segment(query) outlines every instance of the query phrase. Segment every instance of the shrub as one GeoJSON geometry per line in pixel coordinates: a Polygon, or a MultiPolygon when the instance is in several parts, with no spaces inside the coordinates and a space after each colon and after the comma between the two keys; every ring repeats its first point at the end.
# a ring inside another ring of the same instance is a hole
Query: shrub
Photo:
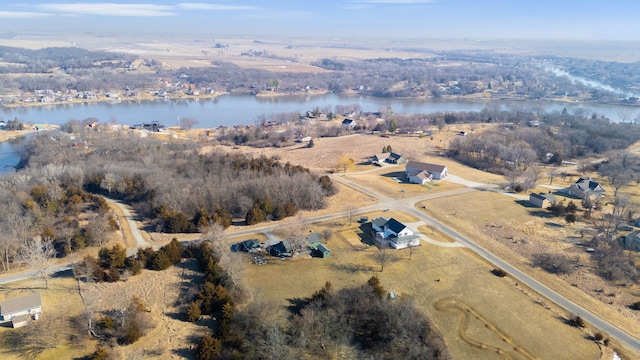
{"type": "Polygon", "coordinates": [[[583,318],[582,319],[579,315],[577,316],[576,316],[570,320],[570,324],[575,327],[579,328],[583,328],[587,325],[586,324],[583,318]]]}
{"type": "Polygon", "coordinates": [[[631,308],[635,310],[639,310],[640,312],[640,301],[636,302],[631,305],[631,308]]]}
{"type": "Polygon", "coordinates": [[[194,301],[189,304],[189,305],[187,309],[186,317],[186,321],[190,322],[194,322],[198,320],[200,318],[201,314],[201,302],[199,301],[194,301]]]}
{"type": "Polygon", "coordinates": [[[573,272],[574,268],[571,263],[570,259],[567,256],[559,254],[552,254],[538,254],[534,256],[534,265],[543,269],[549,272],[559,274],[569,274],[573,272]]]}
{"type": "Polygon", "coordinates": [[[602,333],[598,332],[597,331],[594,335],[594,340],[600,342],[598,341],[602,341],[604,339],[604,335],[602,333]]]}
{"type": "Polygon", "coordinates": [[[196,356],[195,356],[197,360],[207,360],[216,358],[220,354],[222,345],[221,341],[208,334],[204,335],[197,347],[196,356]]]}
{"type": "Polygon", "coordinates": [[[107,360],[109,357],[109,353],[106,347],[102,346],[98,346],[94,352],[90,355],[90,360],[107,360]]]}

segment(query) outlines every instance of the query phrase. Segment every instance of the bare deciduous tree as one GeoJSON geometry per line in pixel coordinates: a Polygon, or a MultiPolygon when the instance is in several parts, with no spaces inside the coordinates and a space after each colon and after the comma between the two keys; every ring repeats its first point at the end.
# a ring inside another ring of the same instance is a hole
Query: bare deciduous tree
{"type": "Polygon", "coordinates": [[[40,237],[35,237],[24,244],[21,248],[19,254],[20,260],[26,264],[30,268],[35,271],[37,275],[41,276],[45,282],[45,288],[48,288],[48,270],[51,265],[51,261],[55,255],[55,250],[51,241],[47,239],[43,239],[40,237]]]}
{"type": "Polygon", "coordinates": [[[189,117],[185,117],[180,119],[180,126],[181,128],[187,130],[191,130],[197,123],[198,125],[198,120],[197,120],[194,118],[189,117]]]}
{"type": "Polygon", "coordinates": [[[344,213],[349,225],[351,225],[358,215],[358,208],[355,206],[350,204],[345,207],[344,213]]]}

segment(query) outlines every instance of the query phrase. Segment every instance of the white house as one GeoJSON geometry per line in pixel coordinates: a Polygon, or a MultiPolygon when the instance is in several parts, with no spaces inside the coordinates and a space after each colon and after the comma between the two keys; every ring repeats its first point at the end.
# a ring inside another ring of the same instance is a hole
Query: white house
{"type": "Polygon", "coordinates": [[[425,172],[429,174],[431,178],[437,180],[441,180],[447,176],[448,170],[446,166],[442,165],[433,164],[425,163],[414,161],[407,161],[406,166],[405,172],[408,182],[422,184],[426,182],[430,181],[429,176],[425,174],[418,176],[420,173],[425,172]]]}
{"type": "Polygon", "coordinates": [[[357,125],[356,121],[351,119],[345,118],[342,123],[343,128],[347,130],[353,130],[357,125]]]}
{"type": "Polygon", "coordinates": [[[591,197],[603,197],[605,193],[605,189],[598,183],[594,181],[589,177],[581,178],[564,191],[578,198],[584,199],[591,197]]]}
{"type": "Polygon", "coordinates": [[[394,249],[402,249],[411,246],[420,246],[420,241],[419,236],[415,235],[411,229],[393,218],[388,219],[380,217],[375,219],[371,222],[375,238],[378,245],[387,245],[394,249]]]}
{"type": "Polygon", "coordinates": [[[0,323],[11,321],[14,328],[24,326],[31,317],[37,317],[42,311],[42,302],[40,292],[25,296],[6,300],[0,304],[0,323]]]}

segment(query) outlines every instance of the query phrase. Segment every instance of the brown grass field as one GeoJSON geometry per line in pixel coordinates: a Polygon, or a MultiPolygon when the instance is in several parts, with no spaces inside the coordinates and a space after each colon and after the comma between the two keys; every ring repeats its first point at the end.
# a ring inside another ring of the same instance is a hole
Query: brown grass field
{"type": "MultiPolygon", "coordinates": [[[[498,278],[490,273],[491,266],[465,248],[451,248],[425,243],[410,257],[406,250],[393,252],[382,273],[375,257],[378,250],[370,246],[357,251],[359,241],[365,236],[355,223],[349,226],[345,218],[311,225],[310,230],[332,229],[334,234],[327,244],[333,253],[329,259],[303,258],[270,261],[266,266],[253,266],[247,256],[246,283],[254,292],[285,307],[290,300],[309,296],[329,280],[337,288],[360,285],[373,275],[379,276],[384,287],[403,296],[410,296],[443,334],[455,359],[610,359],[612,348],[601,347],[591,340],[592,330],[578,330],[566,324],[567,314],[509,278],[498,278]]],[[[586,270],[591,264],[580,243],[585,240],[580,233],[588,227],[583,223],[568,225],[561,219],[549,218],[509,196],[493,192],[473,192],[425,201],[423,211],[460,232],[575,302],[635,334],[640,334],[640,316],[627,307],[640,297],[640,287],[609,284],[586,270]],[[536,252],[561,252],[576,258],[584,269],[568,276],[559,277],[531,267],[526,257],[536,252]]],[[[256,43],[251,39],[215,39],[230,46],[218,53],[212,42],[181,38],[158,40],[151,37],[120,37],[77,34],[58,36],[36,34],[0,40],[0,45],[39,48],[50,46],[74,46],[135,53],[142,57],[159,59],[167,68],[210,66],[212,61],[230,61],[241,67],[281,71],[317,72],[322,70],[308,64],[326,56],[345,60],[387,57],[407,58],[432,56],[431,51],[460,49],[475,50],[497,50],[520,54],[543,53],[621,61],[635,60],[639,45],[610,44],[606,47],[582,44],[527,42],[528,48],[521,43],[428,40],[391,44],[384,42],[360,43],[360,49],[345,48],[343,42],[322,43],[312,40],[275,40],[256,43]],[[296,57],[298,62],[239,55],[247,50],[264,50],[282,57],[296,57]],[[430,51],[387,51],[391,47],[421,47],[430,51]]],[[[353,159],[356,165],[344,174],[350,179],[396,199],[457,189],[462,187],[447,181],[425,187],[400,185],[392,179],[403,167],[376,169],[364,161],[387,145],[412,159],[445,164],[451,173],[475,182],[490,184],[505,183],[504,178],[467,167],[439,156],[459,131],[482,131],[486,128],[455,125],[434,133],[433,137],[360,135],[318,139],[311,150],[299,144],[284,148],[251,149],[213,146],[227,151],[279,157],[281,161],[306,166],[319,173],[337,170],[338,159],[343,156],[353,159]]],[[[132,346],[119,348],[122,359],[147,357],[166,358],[192,354],[185,347],[190,336],[204,332],[206,323],[187,324],[169,316],[179,311],[173,304],[194,268],[184,265],[161,273],[144,271],[143,275],[114,284],[85,285],[85,290],[100,301],[93,303],[96,311],[122,306],[133,294],[143,297],[157,324],[156,329],[132,346]]],[[[78,283],[69,277],[51,279],[50,290],[40,289],[42,282],[36,279],[0,287],[0,300],[37,291],[43,292],[44,316],[63,318],[79,314],[85,308],[77,290],[78,283]]],[[[374,199],[338,184],[340,193],[328,200],[328,208],[315,212],[302,212],[305,217],[343,211],[348,204],[360,207],[377,203],[374,199]]],[[[39,358],[54,359],[79,357],[90,352],[95,344],[89,342],[85,348],[73,348],[63,342],[56,348],[43,352],[39,358]]],[[[362,214],[371,218],[378,216],[393,217],[408,223],[416,219],[392,210],[362,214]]],[[[426,227],[415,228],[433,240],[450,243],[451,239],[426,227]]],[[[628,186],[621,193],[636,203],[640,202],[640,187],[628,186]]],[[[176,235],[150,234],[151,243],[162,244],[176,235]]],[[[22,355],[3,348],[0,352],[1,359],[21,359],[22,355]]],[[[567,186],[578,178],[554,179],[553,186],[567,186]]],[[[625,359],[640,358],[619,349],[613,341],[613,346],[625,359]]],[[[25,133],[0,132],[0,141],[25,133]]],[[[235,241],[251,238],[265,239],[258,233],[230,239],[235,241]]],[[[58,332],[65,336],[71,331],[64,321],[58,332]]],[[[194,136],[174,129],[177,138],[194,136]]],[[[0,326],[0,338],[12,330],[0,326]]],[[[247,227],[234,226],[229,231],[241,230],[247,227]]],[[[541,185],[534,191],[550,191],[541,185]]]]}
{"type": "MultiPolygon", "coordinates": [[[[454,358],[467,359],[477,358],[490,359],[510,358],[515,359],[539,358],[544,359],[601,359],[601,350],[594,342],[586,338],[587,334],[564,323],[568,315],[551,306],[541,306],[536,296],[507,278],[499,278],[491,274],[491,267],[464,248],[445,248],[424,243],[413,255],[410,261],[406,249],[391,253],[392,259],[386,262],[383,273],[375,256],[378,251],[374,246],[360,251],[354,250],[351,243],[340,236],[334,236],[327,245],[333,250],[329,259],[303,258],[284,261],[274,260],[265,266],[247,266],[246,277],[249,287],[256,290],[261,296],[287,307],[292,300],[309,296],[329,280],[337,288],[362,285],[370,276],[377,275],[386,289],[414,299],[419,308],[432,319],[439,330],[443,333],[454,358]],[[441,302],[453,302],[454,306],[436,306],[441,302]],[[572,349],[571,354],[567,354],[568,347],[572,349]]],[[[334,230],[334,234],[359,233],[356,224],[350,227],[332,222],[325,224],[334,230]]],[[[386,215],[382,212],[369,216],[386,215]]]]}

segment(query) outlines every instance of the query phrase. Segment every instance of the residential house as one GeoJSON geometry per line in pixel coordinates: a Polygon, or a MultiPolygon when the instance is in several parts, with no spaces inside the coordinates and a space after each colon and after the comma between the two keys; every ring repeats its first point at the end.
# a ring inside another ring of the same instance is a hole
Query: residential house
{"type": "Polygon", "coordinates": [[[257,251],[260,247],[260,243],[259,240],[255,239],[250,239],[238,243],[234,243],[231,247],[231,251],[236,252],[240,251],[245,252],[253,252],[257,251]]]}
{"type": "Polygon", "coordinates": [[[442,165],[433,164],[425,163],[414,161],[408,161],[406,164],[405,174],[408,182],[412,183],[423,184],[426,182],[432,181],[430,179],[441,180],[448,175],[448,170],[446,166],[442,165]]]}
{"type": "Polygon", "coordinates": [[[305,136],[299,135],[301,136],[297,137],[295,141],[299,143],[305,142],[309,142],[313,139],[312,138],[311,136],[305,136]]]}
{"type": "Polygon", "coordinates": [[[395,164],[403,164],[407,162],[407,159],[403,156],[399,154],[392,152],[390,152],[386,160],[388,163],[395,164]]]}
{"type": "Polygon", "coordinates": [[[597,182],[593,181],[589,176],[585,178],[581,178],[564,191],[569,194],[578,198],[583,199],[591,197],[603,197],[605,193],[605,189],[597,182]]]}
{"type": "Polygon", "coordinates": [[[627,235],[620,238],[620,243],[623,249],[627,250],[632,251],[640,252],[640,231],[635,231],[627,235]]]}
{"type": "Polygon", "coordinates": [[[23,326],[27,324],[28,321],[32,316],[35,320],[42,311],[42,302],[40,293],[33,293],[33,294],[21,297],[5,300],[0,305],[0,323],[11,321],[14,328],[23,326]]]}
{"type": "Polygon", "coordinates": [[[382,165],[383,163],[396,164],[403,164],[407,162],[407,159],[403,156],[396,153],[392,152],[390,153],[376,154],[371,157],[371,163],[375,165],[382,165]]]}
{"type": "Polygon", "coordinates": [[[356,121],[348,118],[346,118],[342,121],[342,125],[344,129],[349,130],[353,130],[357,125],[356,121]]]}
{"type": "Polygon", "coordinates": [[[270,255],[279,257],[282,256],[291,256],[292,248],[292,247],[291,243],[287,240],[283,240],[278,243],[274,245],[269,246],[268,250],[270,255]]]}
{"type": "Polygon", "coordinates": [[[528,201],[533,205],[540,208],[546,208],[553,205],[556,205],[558,201],[556,197],[552,194],[548,193],[544,193],[531,193],[528,201]]]}
{"type": "Polygon", "coordinates": [[[405,225],[392,218],[388,219],[381,217],[375,219],[371,222],[373,234],[377,244],[380,246],[388,246],[394,249],[402,249],[411,246],[420,246],[420,241],[419,236],[414,234],[414,232],[405,225]]]}

